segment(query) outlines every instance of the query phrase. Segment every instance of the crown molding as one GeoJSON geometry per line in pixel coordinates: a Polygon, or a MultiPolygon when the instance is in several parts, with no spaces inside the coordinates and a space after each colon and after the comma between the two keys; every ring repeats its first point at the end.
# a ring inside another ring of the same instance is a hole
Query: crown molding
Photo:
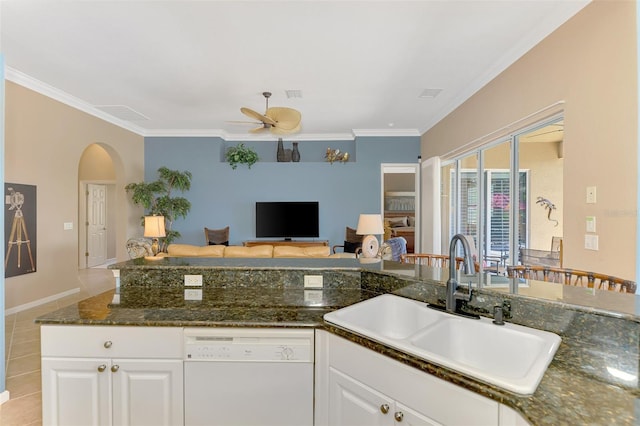
{"type": "Polygon", "coordinates": [[[129,122],[118,119],[96,108],[92,105],[67,93],[10,67],[5,67],[5,79],[48,97],[78,110],[86,113],[107,122],[142,136],[144,136],[144,129],[134,125],[129,122]]]}
{"type": "Polygon", "coordinates": [[[278,135],[269,133],[247,134],[241,134],[229,133],[220,129],[146,129],[110,115],[90,104],[65,92],[10,67],[5,67],[5,78],[10,81],[83,112],[144,137],[218,137],[226,141],[271,141],[280,138],[284,140],[309,141],[338,141],[353,140],[357,137],[410,137],[420,136],[418,129],[353,129],[351,133],[302,133],[290,135],[278,135]]]}
{"type": "Polygon", "coordinates": [[[353,129],[353,134],[357,137],[420,137],[421,135],[418,129],[353,129]]]}

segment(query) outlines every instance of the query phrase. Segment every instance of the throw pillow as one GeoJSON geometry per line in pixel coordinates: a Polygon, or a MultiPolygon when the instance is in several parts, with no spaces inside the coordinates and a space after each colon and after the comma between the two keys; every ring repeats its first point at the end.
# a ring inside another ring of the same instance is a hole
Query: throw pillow
{"type": "Polygon", "coordinates": [[[347,253],[355,253],[357,249],[361,247],[363,243],[359,242],[355,243],[354,242],[344,241],[344,252],[347,253]]]}
{"type": "Polygon", "coordinates": [[[398,227],[405,227],[409,226],[407,222],[407,216],[403,216],[403,217],[390,218],[388,219],[391,227],[393,228],[398,227]]]}

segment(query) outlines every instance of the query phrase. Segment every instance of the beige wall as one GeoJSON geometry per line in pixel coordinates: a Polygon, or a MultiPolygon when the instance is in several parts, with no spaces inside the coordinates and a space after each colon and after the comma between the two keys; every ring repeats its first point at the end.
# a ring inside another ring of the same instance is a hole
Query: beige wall
{"type": "Polygon", "coordinates": [[[124,190],[125,183],[143,180],[144,142],[142,137],[20,86],[7,81],[5,99],[5,181],[37,186],[37,272],[5,279],[5,307],[9,309],[41,300],[78,288],[78,184],[80,159],[85,149],[95,142],[106,150],[112,158],[115,172],[116,190],[115,202],[117,206],[116,257],[120,260],[126,260],[126,238],[139,234],[138,213],[132,213],[132,208],[124,190]],[[75,228],[71,231],[63,230],[64,222],[73,222],[75,228]]]}
{"type": "Polygon", "coordinates": [[[557,102],[564,101],[564,191],[562,217],[564,240],[564,266],[614,274],[629,279],[635,279],[636,230],[638,111],[637,101],[636,4],[631,1],[596,1],[589,5],[430,130],[422,136],[422,158],[442,156],[557,102]],[[585,216],[596,216],[600,251],[584,250],[585,216]],[[597,186],[597,204],[585,204],[586,186],[597,186]]]}

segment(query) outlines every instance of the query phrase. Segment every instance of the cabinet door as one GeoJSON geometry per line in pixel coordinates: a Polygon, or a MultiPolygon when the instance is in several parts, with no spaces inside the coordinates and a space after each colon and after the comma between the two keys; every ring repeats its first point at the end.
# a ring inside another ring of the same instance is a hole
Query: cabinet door
{"type": "Polygon", "coordinates": [[[393,414],[394,418],[397,422],[396,425],[417,426],[442,426],[441,424],[418,412],[396,401],[395,410],[393,414]]]}
{"type": "Polygon", "coordinates": [[[384,395],[372,389],[335,369],[329,368],[329,424],[333,426],[394,425],[393,412],[393,401],[384,395]]]}
{"type": "Polygon", "coordinates": [[[148,426],[174,425],[183,424],[183,373],[182,360],[144,360],[114,359],[111,367],[113,386],[113,409],[114,425],[121,426],[135,425],[139,426],[150,425],[148,426]]]}
{"type": "Polygon", "coordinates": [[[43,424],[52,426],[63,425],[67,426],[76,425],[111,425],[111,383],[109,373],[110,362],[106,359],[56,358],[43,358],[41,366],[42,376],[42,390],[43,424]]]}

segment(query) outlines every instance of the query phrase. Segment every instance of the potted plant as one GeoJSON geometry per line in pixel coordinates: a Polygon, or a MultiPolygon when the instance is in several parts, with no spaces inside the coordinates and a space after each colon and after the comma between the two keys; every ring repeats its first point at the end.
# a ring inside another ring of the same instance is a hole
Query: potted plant
{"type": "MultiPolygon", "coordinates": [[[[134,204],[142,206],[151,215],[157,215],[164,216],[165,220],[166,237],[162,238],[160,250],[165,251],[167,245],[180,237],[180,233],[172,228],[173,221],[180,217],[185,218],[191,207],[191,203],[186,198],[173,195],[175,190],[183,192],[190,189],[192,174],[188,171],[183,171],[171,170],[166,167],[162,167],[158,169],[159,179],[152,182],[131,183],[125,186],[125,190],[130,194],[134,204]]],[[[144,216],[141,223],[144,227],[144,216]]]]}
{"type": "Polygon", "coordinates": [[[250,168],[255,163],[259,160],[258,155],[254,149],[247,147],[242,143],[238,145],[233,147],[229,147],[226,152],[225,156],[232,169],[236,169],[238,164],[246,164],[250,168]]]}

